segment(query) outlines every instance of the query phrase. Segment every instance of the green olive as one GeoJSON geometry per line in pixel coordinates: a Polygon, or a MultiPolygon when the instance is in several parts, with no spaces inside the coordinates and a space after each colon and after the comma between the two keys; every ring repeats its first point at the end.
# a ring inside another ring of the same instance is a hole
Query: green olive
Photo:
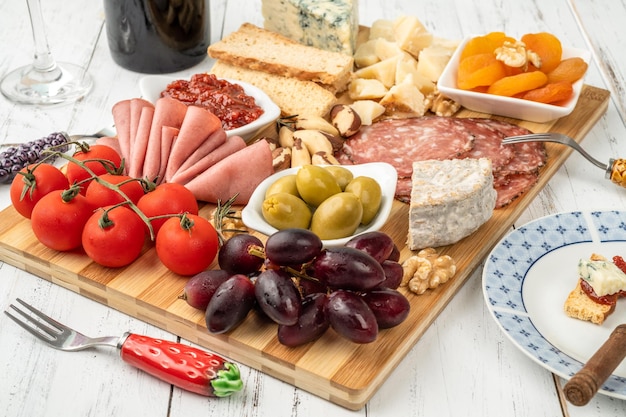
{"type": "Polygon", "coordinates": [[[382,191],[378,182],[371,177],[363,176],[358,176],[351,181],[346,187],[345,191],[355,194],[359,199],[363,207],[363,217],[361,221],[363,225],[369,224],[377,214],[380,208],[382,201],[382,191]]]}
{"type": "Polygon", "coordinates": [[[299,194],[304,201],[312,206],[316,207],[329,197],[342,191],[334,177],[329,171],[320,166],[312,165],[305,165],[300,168],[296,175],[296,183],[299,194]]]}
{"type": "Polygon", "coordinates": [[[283,192],[274,194],[265,199],[262,205],[262,213],[265,220],[272,226],[280,230],[290,228],[308,228],[311,220],[312,214],[310,209],[304,201],[297,197],[288,193],[283,192]]]}
{"type": "Polygon", "coordinates": [[[265,198],[266,198],[273,194],[284,192],[295,196],[300,198],[296,185],[296,174],[290,174],[282,177],[273,182],[267,189],[265,194],[265,198]]]}
{"type": "Polygon", "coordinates": [[[322,239],[337,239],[346,237],[351,235],[355,232],[361,221],[363,210],[362,206],[358,198],[353,193],[341,192],[330,197],[320,204],[313,214],[311,222],[311,231],[318,235],[322,239]]]}
{"type": "Polygon", "coordinates": [[[353,173],[348,169],[342,166],[334,165],[329,165],[324,168],[329,171],[336,179],[342,191],[345,190],[346,185],[353,179],[353,173]]]}

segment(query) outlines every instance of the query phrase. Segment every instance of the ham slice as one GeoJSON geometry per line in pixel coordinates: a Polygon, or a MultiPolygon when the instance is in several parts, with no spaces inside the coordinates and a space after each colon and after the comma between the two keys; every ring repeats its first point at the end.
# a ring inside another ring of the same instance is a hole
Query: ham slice
{"type": "Polygon", "coordinates": [[[169,157],[173,144],[179,133],[180,129],[173,127],[167,126],[163,126],[161,136],[161,155],[159,172],[158,177],[158,182],[160,183],[164,180],[166,168],[169,157]]]}
{"type": "Polygon", "coordinates": [[[184,185],[195,195],[198,200],[211,203],[215,203],[219,200],[223,202],[238,194],[234,204],[247,204],[255,188],[266,178],[273,174],[272,153],[266,140],[260,140],[252,144],[220,161],[184,185]]]}
{"type": "Polygon", "coordinates": [[[197,148],[215,131],[222,128],[220,119],[212,113],[204,108],[196,106],[189,106],[181,127],[178,137],[172,147],[169,157],[166,169],[165,178],[171,178],[184,162],[189,157],[194,153],[197,148]]]}
{"type": "Polygon", "coordinates": [[[112,109],[112,114],[116,130],[119,143],[120,155],[126,162],[126,167],[130,159],[131,137],[130,111],[131,107],[131,100],[123,100],[115,104],[112,109]]]}
{"type": "Polygon", "coordinates": [[[108,146],[114,149],[118,154],[118,155],[122,156],[122,150],[121,152],[120,142],[117,137],[112,137],[104,136],[106,137],[101,137],[97,139],[96,139],[95,143],[99,145],[103,145],[108,146]]]}
{"type": "Polygon", "coordinates": [[[141,113],[143,107],[149,107],[154,108],[154,104],[144,99],[138,98],[134,98],[130,100],[130,117],[129,115],[130,123],[130,146],[132,147],[134,140],[136,136],[139,124],[141,113]]]}
{"type": "MultiPolygon", "coordinates": [[[[171,178],[166,181],[173,182],[181,184],[185,184],[221,160],[241,150],[246,147],[245,141],[239,136],[232,136],[216,149],[209,153],[189,167],[184,168],[185,163],[171,178]]],[[[222,129],[220,131],[225,133],[222,129]]]]}
{"type": "Polygon", "coordinates": [[[196,164],[199,161],[210,154],[216,149],[225,143],[227,139],[227,135],[225,129],[218,129],[212,133],[181,165],[176,172],[180,172],[185,170],[196,164]]]}
{"type": "Polygon", "coordinates": [[[143,107],[141,113],[135,138],[132,144],[130,158],[128,162],[128,172],[131,177],[138,178],[142,177],[143,165],[151,127],[155,111],[155,107],[143,107]]]}
{"type": "Polygon", "coordinates": [[[175,99],[169,98],[159,98],[156,103],[151,127],[142,168],[142,177],[146,177],[153,181],[159,174],[161,162],[162,136],[162,127],[167,126],[177,128],[181,128],[184,122],[187,110],[187,105],[175,99]]]}

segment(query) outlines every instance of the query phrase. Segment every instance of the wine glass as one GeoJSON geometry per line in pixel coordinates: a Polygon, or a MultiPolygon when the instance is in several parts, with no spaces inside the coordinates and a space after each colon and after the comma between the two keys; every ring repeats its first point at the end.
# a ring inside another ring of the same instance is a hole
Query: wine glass
{"type": "Polygon", "coordinates": [[[91,77],[82,67],[74,64],[56,62],[51,53],[48,45],[41,8],[40,0],[27,0],[27,4],[32,28],[35,47],[34,60],[32,64],[15,69],[6,75],[0,83],[0,89],[3,95],[15,102],[25,104],[60,104],[72,102],[81,98],[90,91],[93,84],[91,77]]]}

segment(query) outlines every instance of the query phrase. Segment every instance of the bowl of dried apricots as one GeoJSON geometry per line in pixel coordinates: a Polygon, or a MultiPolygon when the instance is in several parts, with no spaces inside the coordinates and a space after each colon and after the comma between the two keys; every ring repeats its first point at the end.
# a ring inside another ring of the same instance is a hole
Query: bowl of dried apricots
{"type": "Polygon", "coordinates": [[[444,95],[454,100],[469,110],[541,123],[564,117],[573,111],[583,86],[583,82],[591,57],[588,51],[563,46],[556,36],[546,32],[528,33],[517,39],[500,32],[492,32],[485,35],[469,36],[462,41],[439,78],[438,89],[444,95]]]}

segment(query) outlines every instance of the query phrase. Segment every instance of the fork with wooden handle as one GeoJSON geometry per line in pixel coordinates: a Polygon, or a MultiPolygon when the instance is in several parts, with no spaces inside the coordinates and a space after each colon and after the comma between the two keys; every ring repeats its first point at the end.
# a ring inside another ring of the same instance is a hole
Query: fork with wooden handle
{"type": "Polygon", "coordinates": [[[626,159],[609,159],[609,164],[604,164],[591,156],[573,139],[566,135],[559,133],[538,133],[507,137],[502,141],[502,145],[518,143],[539,141],[557,143],[569,146],[577,151],[591,163],[605,171],[605,178],[609,179],[614,183],[622,187],[626,187],[626,159]]]}
{"type": "Polygon", "coordinates": [[[5,314],[22,327],[52,347],[63,351],[77,351],[100,345],[117,347],[123,360],[133,366],[177,387],[205,396],[216,397],[226,397],[242,389],[243,385],[237,365],[227,361],[216,354],[182,344],[130,333],[126,333],[120,337],[113,336],[107,337],[90,338],[56,321],[18,298],[17,305],[12,304],[5,310],[5,314]]]}
{"type": "Polygon", "coordinates": [[[566,398],[573,404],[578,406],[582,406],[588,403],[602,385],[626,356],[626,324],[621,324],[615,328],[609,337],[583,367],[565,384],[564,389],[566,398]]]}

